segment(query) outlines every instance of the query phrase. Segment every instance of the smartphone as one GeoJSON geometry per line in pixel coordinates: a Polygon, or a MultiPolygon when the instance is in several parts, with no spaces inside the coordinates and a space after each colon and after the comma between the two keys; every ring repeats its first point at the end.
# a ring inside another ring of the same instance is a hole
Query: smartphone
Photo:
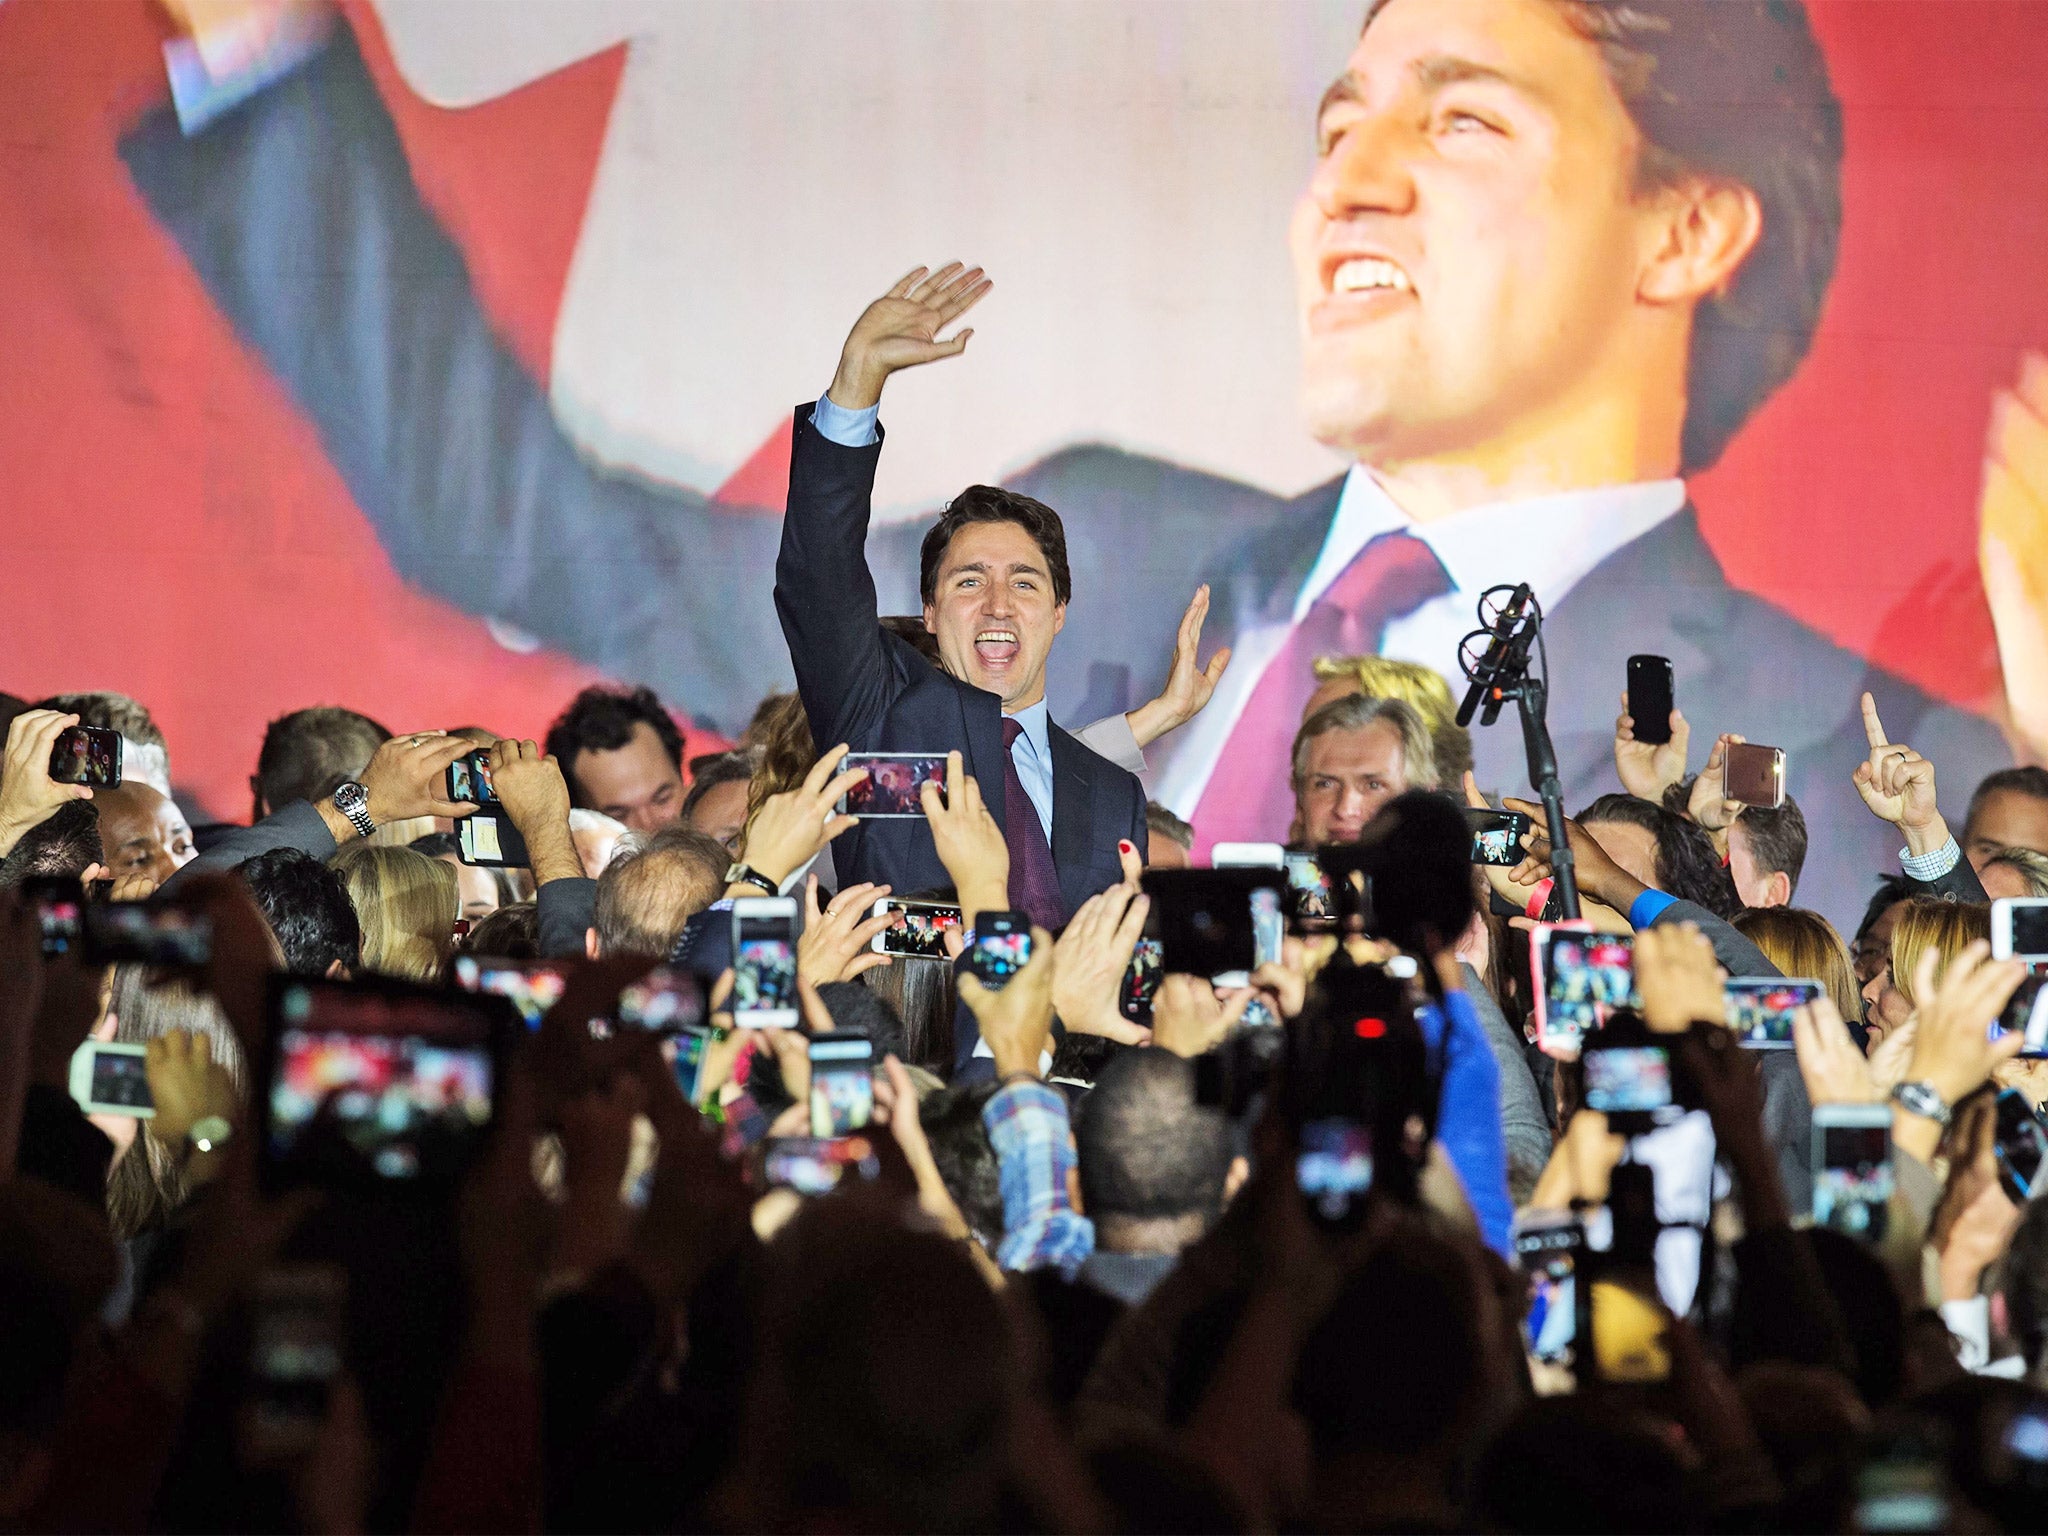
{"type": "Polygon", "coordinates": [[[1664,1046],[1632,1038],[1628,1043],[1603,1043],[1597,1035],[1583,1047],[1584,1105],[1622,1123],[1614,1128],[1624,1134],[1674,1120],[1685,1112],[1676,1104],[1670,1051],[1664,1046]]]}
{"type": "Polygon", "coordinates": [[[1335,930],[1337,915],[1330,882],[1313,850],[1290,849],[1285,852],[1283,865],[1287,879],[1290,929],[1300,934],[1316,934],[1335,930]]]}
{"type": "Polygon", "coordinates": [[[79,1046],[71,1058],[69,1082],[70,1097],[88,1114],[124,1115],[151,1119],[155,1112],[145,1069],[146,1047],[140,1044],[105,1042],[89,1039],[79,1046]]]}
{"type": "Polygon", "coordinates": [[[1909,1422],[1874,1433],[1857,1474],[1853,1529],[1870,1532],[1944,1531],[1952,1527],[1950,1493],[1946,1471],[1947,1449],[1928,1423],[1909,1422]]]}
{"type": "Polygon", "coordinates": [[[1520,812],[1490,810],[1468,807],[1466,813],[1472,830],[1471,863],[1511,867],[1520,863],[1526,855],[1521,841],[1533,828],[1533,820],[1520,812]]]}
{"type": "Polygon", "coordinates": [[[528,1030],[538,1030],[545,1015],[560,997],[566,985],[567,971],[561,963],[456,955],[452,969],[457,986],[463,991],[507,998],[528,1030]]]}
{"type": "Polygon", "coordinates": [[[1149,1018],[1154,998],[1163,979],[1162,949],[1158,940],[1141,936],[1136,943],[1119,991],[1119,1008],[1124,1017],[1138,1021],[1149,1018]]]}
{"type": "Polygon", "coordinates": [[[1616,1010],[1638,1006],[1632,968],[1632,937],[1595,932],[1583,921],[1575,923],[1537,924],[1532,933],[1531,948],[1537,1041],[1546,1052],[1568,1059],[1577,1055],[1584,1037],[1601,1027],[1616,1010]]]}
{"type": "Polygon", "coordinates": [[[273,1268],[258,1276],[250,1309],[250,1356],[251,1426],[262,1452],[274,1454],[310,1447],[326,1421],[330,1390],[345,1361],[347,1272],[333,1265],[296,1265],[273,1268]]]}
{"type": "Polygon", "coordinates": [[[890,818],[922,818],[921,786],[927,782],[938,783],[943,798],[947,764],[947,754],[848,753],[839,764],[841,772],[865,768],[869,777],[848,790],[839,803],[838,813],[865,819],[890,818]]]}
{"type": "Polygon", "coordinates": [[[1671,741],[1670,716],[1675,708],[1672,664],[1667,657],[1651,654],[1636,654],[1628,659],[1626,672],[1627,706],[1635,739],[1645,744],[1662,745],[1671,741]]]}
{"type": "Polygon", "coordinates": [[[1783,748],[1749,744],[1729,744],[1724,758],[1723,777],[1723,797],[1757,809],[1776,810],[1784,803],[1786,755],[1783,748]]]}
{"type": "Polygon", "coordinates": [[[82,952],[87,961],[98,964],[131,962],[164,967],[196,967],[205,965],[211,956],[212,920],[205,914],[150,901],[133,902],[87,902],[82,909],[82,952]]]}
{"type": "Polygon", "coordinates": [[[1998,898],[1991,903],[1991,939],[1993,956],[1997,959],[2018,959],[2031,963],[2048,962],[2048,898],[1998,898]]]}
{"type": "Polygon", "coordinates": [[[1890,1136],[1892,1115],[1889,1104],[1820,1104],[1812,1107],[1812,1210],[1815,1225],[1873,1244],[1886,1236],[1889,1203],[1894,1189],[1890,1136]]]}
{"type": "Polygon", "coordinates": [[[48,767],[49,778],[54,782],[99,787],[117,787],[122,783],[123,737],[116,730],[81,725],[64,729],[55,739],[48,767]]]}
{"type": "Polygon", "coordinates": [[[761,1143],[761,1181],[770,1187],[788,1188],[808,1197],[830,1194],[848,1174],[869,1181],[879,1176],[880,1164],[873,1144],[866,1136],[854,1135],[836,1139],[809,1138],[770,1138],[761,1143]]]}
{"type": "Polygon", "coordinates": [[[866,1034],[837,1031],[811,1038],[808,1051],[811,1071],[810,1120],[813,1137],[838,1138],[868,1127],[873,1109],[872,1069],[874,1047],[866,1034]]]}
{"type": "Polygon", "coordinates": [[[425,988],[381,979],[346,982],[273,975],[269,988],[265,1056],[256,1098],[260,1118],[259,1175],[267,1191],[307,1184],[331,1188],[447,1188],[457,1181],[483,1142],[493,1121],[501,1053],[517,1025],[510,1004],[501,998],[425,988]]]}
{"type": "Polygon", "coordinates": [[[662,1042],[663,1054],[670,1064],[681,1092],[694,1105],[699,1103],[703,1095],[703,1069],[713,1033],[708,1027],[700,1024],[680,1027],[662,1042]]]}
{"type": "Polygon", "coordinates": [[[1283,1031],[1269,1028],[1241,1028],[1232,1032],[1220,1045],[1194,1059],[1196,1104],[1221,1110],[1232,1122],[1242,1120],[1254,1107],[1286,1050],[1283,1031]]]}
{"type": "Polygon", "coordinates": [[[1363,1218],[1365,1198],[1373,1185],[1374,1157],[1372,1126],[1362,1119],[1346,1116],[1330,1116],[1304,1122],[1299,1128],[1296,1161],[1297,1186],[1315,1219],[1332,1230],[1353,1230],[1363,1218]]]}
{"type": "Polygon", "coordinates": [[[1669,1380],[1671,1361],[1666,1335],[1670,1315],[1652,1281],[1646,1284],[1641,1274],[1608,1271],[1599,1265],[1589,1277],[1587,1318],[1595,1380],[1608,1384],[1651,1385],[1669,1380]]]}
{"type": "Polygon", "coordinates": [[[445,770],[446,797],[449,801],[481,805],[498,803],[492,778],[491,750],[480,748],[451,762],[445,770]]]}
{"type": "Polygon", "coordinates": [[[1145,932],[1160,942],[1164,971],[1216,978],[1246,975],[1260,963],[1262,951],[1275,959],[1286,925],[1281,905],[1286,879],[1267,866],[1201,869],[1146,869],[1142,876],[1142,889],[1152,901],[1145,932]]]}
{"type": "Polygon", "coordinates": [[[1279,843],[1217,843],[1211,850],[1211,864],[1213,868],[1244,867],[1280,869],[1285,867],[1286,852],[1279,843]]]}
{"type": "Polygon", "coordinates": [[[1369,1198],[1376,1190],[1398,1201],[1413,1198],[1418,1167],[1407,1143],[1412,1124],[1429,1125],[1427,1053],[1408,998],[1407,983],[1378,966],[1332,967],[1322,973],[1317,1004],[1290,1026],[1284,1087],[1286,1120],[1296,1131],[1296,1184],[1312,1221],[1334,1233],[1354,1232],[1364,1222],[1369,1198]]]}
{"type": "Polygon", "coordinates": [[[978,918],[974,939],[965,952],[966,969],[991,989],[1000,989],[1029,961],[1032,951],[1031,923],[1027,913],[1011,912],[983,912],[978,918]]]}
{"type": "Polygon", "coordinates": [[[950,960],[944,939],[947,932],[960,933],[965,925],[962,912],[957,904],[891,898],[879,899],[870,910],[870,918],[891,917],[891,925],[874,937],[870,945],[872,952],[907,958],[950,960]]]}
{"type": "MultiPolygon", "coordinates": [[[[1528,1284],[1524,1321],[1524,1345],[1532,1361],[1540,1367],[1569,1371],[1574,1369],[1578,1330],[1577,1286],[1586,1247],[1584,1224],[1575,1216],[1552,1217],[1544,1215],[1518,1225],[1513,1238],[1517,1262],[1528,1284]]],[[[1560,1381],[1545,1382],[1540,1374],[1536,1377],[1537,1392],[1557,1391],[1565,1384],[1560,1381]]]]}
{"type": "Polygon", "coordinates": [[[1797,1009],[1820,1000],[1825,990],[1819,981],[1805,978],[1742,977],[1728,979],[1724,985],[1726,1022],[1740,1045],[1754,1049],[1793,1049],[1792,1016],[1797,1009]]]}
{"type": "Polygon", "coordinates": [[[46,960],[68,953],[82,942],[85,895],[82,883],[74,876],[31,876],[24,880],[22,886],[23,897],[35,914],[39,928],[41,953],[46,960]]]}
{"type": "Polygon", "coordinates": [[[2030,1058],[2048,1056],[2048,977],[2037,968],[2023,980],[2006,1007],[1997,1026],[2000,1031],[2022,1031],[2024,1036],[2020,1056],[2030,1058]]]}
{"type": "Polygon", "coordinates": [[[2016,1206],[2025,1206],[2038,1179],[2044,1156],[2048,1151],[2048,1131],[2028,1098],[2020,1091],[2006,1087],[1996,1097],[1997,1118],[1994,1145],[1995,1160],[2003,1189],[2016,1206]]]}
{"type": "Polygon", "coordinates": [[[799,1022],[797,986],[797,903],[792,897],[737,898],[732,905],[732,945],[734,980],[731,1001],[735,1025],[744,1028],[790,1028],[799,1022]]]}
{"type": "Polygon", "coordinates": [[[698,1026],[705,1020],[705,1003],[702,987],[697,977],[688,971],[659,966],[622,988],[613,1018],[623,1027],[657,1033],[668,1033],[698,1026]]]}
{"type": "Polygon", "coordinates": [[[461,862],[472,866],[523,868],[530,865],[530,855],[521,835],[510,817],[492,812],[478,811],[457,822],[458,857],[461,862]]]}

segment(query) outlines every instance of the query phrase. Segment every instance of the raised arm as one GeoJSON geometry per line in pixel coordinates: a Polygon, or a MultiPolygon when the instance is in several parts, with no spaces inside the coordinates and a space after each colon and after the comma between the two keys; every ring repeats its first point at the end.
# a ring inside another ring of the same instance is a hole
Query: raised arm
{"type": "Polygon", "coordinates": [[[1939,809],[1934,763],[1907,745],[1890,742],[1872,695],[1866,691],[1860,700],[1870,753],[1867,761],[1856,768],[1852,780],[1867,807],[1881,820],[1897,825],[1903,838],[1902,867],[1909,880],[1929,894],[1966,902],[1981,902],[1988,898],[1939,809]]]}
{"type": "Polygon", "coordinates": [[[865,309],[848,335],[830,389],[816,408],[800,407],[796,413],[787,508],[776,567],[775,603],[813,734],[818,740],[844,740],[863,747],[909,663],[908,653],[887,641],[879,627],[879,606],[866,552],[880,435],[874,420],[883,387],[893,372],[957,355],[965,348],[971,329],[940,342],[936,335],[976,302],[991,286],[979,271],[952,263],[934,272],[916,268],[865,309]]]}

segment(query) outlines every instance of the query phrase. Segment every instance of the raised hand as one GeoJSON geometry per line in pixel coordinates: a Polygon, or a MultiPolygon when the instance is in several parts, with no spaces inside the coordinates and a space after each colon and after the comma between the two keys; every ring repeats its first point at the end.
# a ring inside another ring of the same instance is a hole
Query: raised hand
{"type": "Polygon", "coordinates": [[[564,775],[556,759],[531,740],[501,738],[491,750],[492,787],[529,849],[530,866],[539,885],[555,879],[582,877],[583,869],[569,825],[570,796],[564,775]]]}
{"type": "Polygon", "coordinates": [[[1812,1105],[1882,1102],[1884,1091],[1873,1077],[1871,1064],[1856,1044],[1831,997],[1824,994],[1813,1003],[1796,1009],[1792,1018],[1795,1053],[1812,1105]]]}
{"type": "Polygon", "coordinates": [[[394,737],[380,745],[359,779],[368,796],[368,814],[379,827],[394,821],[431,816],[462,818],[474,813],[476,805],[446,799],[444,774],[450,764],[475,748],[473,741],[432,730],[394,737]]]}
{"type": "Polygon", "coordinates": [[[1053,986],[1054,1010],[1070,1032],[1099,1035],[1128,1045],[1143,1044],[1149,1037],[1148,1031],[1124,1017],[1120,1007],[1121,986],[1149,910],[1149,899],[1121,883],[1088,899],[1075,913],[1058,941],[1053,986]]]}
{"type": "Polygon", "coordinates": [[[1128,714],[1128,723],[1141,748],[1190,720],[1208,704],[1230,661],[1231,649],[1226,646],[1216,652],[1204,668],[1198,660],[1202,630],[1210,604],[1210,589],[1206,583],[1197,589],[1180,622],[1169,678],[1164,692],[1128,714]]]}
{"type": "Polygon", "coordinates": [[[1739,817],[1745,808],[1742,802],[1725,798],[1725,766],[1729,746],[1746,743],[1742,735],[1725,733],[1717,737],[1705,766],[1693,784],[1686,812],[1694,822],[1714,835],[1717,846],[1725,852],[1725,839],[1722,835],[1739,817]]]}
{"type": "Polygon", "coordinates": [[[876,902],[890,894],[888,885],[862,884],[846,888],[821,907],[818,879],[815,873],[807,877],[804,899],[806,919],[798,947],[798,976],[813,987],[852,979],[869,969],[894,963],[891,957],[871,950],[872,940],[891,925],[890,915],[867,916],[876,902]]]}
{"type": "Polygon", "coordinates": [[[1936,946],[1928,945],[1920,955],[1913,980],[1915,998],[1920,1000],[1916,1015],[1917,1033],[1907,1077],[1927,1082],[1952,1106],[1991,1078],[1994,1068],[2017,1054],[2024,1041],[2020,1031],[2006,1031],[1993,1038],[1990,1028],[2027,974],[2020,961],[1990,961],[1988,943],[1978,939],[1964,949],[1935,980],[1941,957],[1936,946]]]}
{"type": "Polygon", "coordinates": [[[1053,1021],[1054,943],[1046,931],[1034,926],[1031,958],[999,989],[991,989],[970,973],[958,977],[958,995],[975,1016],[983,1039],[988,1043],[1000,1078],[1019,1073],[1039,1076],[1041,1055],[1048,1049],[1053,1021]]]}
{"type": "Polygon", "coordinates": [[[1623,713],[1617,718],[1613,752],[1618,775],[1626,791],[1632,796],[1661,804],[1666,790],[1683,779],[1687,764],[1690,728],[1682,713],[1674,708],[1669,718],[1670,740],[1658,745],[1639,741],[1634,734],[1635,723],[1627,708],[1627,693],[1622,694],[1623,713]]]}
{"type": "Polygon", "coordinates": [[[0,857],[4,857],[22,836],[71,800],[93,798],[88,786],[60,783],[50,779],[49,764],[59,733],[78,723],[78,716],[47,710],[29,710],[13,718],[0,763],[0,857]]]}
{"type": "Polygon", "coordinates": [[[1995,628],[2012,726],[2037,758],[2048,758],[2048,356],[2027,354],[2014,389],[1994,394],[1980,505],[1979,565],[1995,628]]]}
{"type": "Polygon", "coordinates": [[[1889,740],[1871,694],[1865,692],[1860,703],[1870,752],[1868,760],[1856,768],[1852,779],[1866,806],[1881,819],[1899,825],[1910,853],[1918,855],[1934,852],[1946,845],[1951,834],[1937,806],[1934,764],[1911,748],[1889,740]]]}
{"type": "Polygon", "coordinates": [[[1165,975],[1153,1001],[1153,1044],[1191,1060],[1217,1047],[1242,1020],[1245,1011],[1256,992],[1251,988],[1239,989],[1221,998],[1207,978],[1178,974],[1165,975]]]}
{"type": "Polygon", "coordinates": [[[1636,935],[1634,960],[1637,983],[1642,996],[1644,1021],[1654,1033],[1686,1033],[1695,1022],[1719,1024],[1725,1019],[1724,976],[1710,941],[1691,923],[1645,928],[1636,935]]]}
{"type": "Polygon", "coordinates": [[[971,926],[980,912],[1008,909],[1009,855],[1003,832],[987,808],[976,780],[965,773],[961,752],[949,752],[944,797],[930,781],[920,786],[920,797],[941,863],[953,880],[966,922],[971,926]]]}
{"type": "Polygon", "coordinates": [[[887,378],[895,372],[959,354],[973,333],[970,327],[940,342],[937,334],[980,300],[993,286],[979,267],[967,269],[954,261],[933,272],[923,266],[914,269],[864,311],[848,336],[828,395],[834,404],[849,410],[865,410],[877,404],[887,378]]]}
{"type": "Polygon", "coordinates": [[[742,855],[751,867],[779,884],[811,860],[827,843],[856,824],[856,818],[835,811],[844,794],[867,777],[865,768],[837,774],[836,769],[849,750],[843,742],[822,755],[798,787],[768,797],[748,821],[742,855]]]}

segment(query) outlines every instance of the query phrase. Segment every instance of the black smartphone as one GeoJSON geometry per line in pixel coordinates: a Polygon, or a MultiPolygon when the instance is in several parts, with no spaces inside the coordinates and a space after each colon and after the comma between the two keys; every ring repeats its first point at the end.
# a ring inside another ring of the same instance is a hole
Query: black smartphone
{"type": "Polygon", "coordinates": [[[1141,884],[1151,903],[1145,932],[1160,944],[1163,971],[1213,977],[1247,973],[1270,960],[1278,959],[1286,925],[1285,908],[1287,875],[1281,868],[1243,866],[1207,869],[1146,869],[1141,884]]]}
{"type": "Polygon", "coordinates": [[[83,884],[74,876],[30,876],[22,882],[23,897],[34,913],[39,927],[41,953],[47,960],[68,953],[82,942],[85,900],[83,884]]]}
{"type": "Polygon", "coordinates": [[[474,866],[523,868],[530,864],[530,856],[522,836],[509,816],[481,810],[457,822],[458,856],[461,862],[474,866]]]}
{"type": "Polygon", "coordinates": [[[812,1037],[808,1049],[811,1077],[809,1104],[811,1130],[814,1137],[838,1138],[866,1128],[872,1117],[874,1100],[872,1079],[873,1051],[871,1039],[863,1033],[838,1031],[812,1037]]]}
{"type": "Polygon", "coordinates": [[[330,1188],[413,1188],[445,1191],[457,1181],[487,1136],[494,1116],[502,1050],[517,1025],[510,1002],[493,996],[432,989],[381,979],[346,982],[273,975],[269,987],[265,1058],[259,1080],[259,1177],[268,1191],[308,1184],[330,1188]]]}
{"type": "Polygon", "coordinates": [[[491,750],[480,748],[451,762],[445,771],[446,799],[456,802],[482,805],[498,803],[492,779],[491,750]]]}
{"type": "Polygon", "coordinates": [[[842,772],[865,768],[869,777],[848,790],[839,804],[839,813],[866,819],[924,817],[920,786],[927,782],[938,784],[943,799],[947,765],[947,754],[848,753],[839,765],[842,772]]]}
{"type": "Polygon", "coordinates": [[[2001,1089],[1996,1100],[1997,1118],[1994,1148],[1996,1164],[2003,1189],[2016,1206],[2024,1207],[2040,1175],[2044,1154],[2048,1154],[2048,1130],[2026,1096],[2014,1088],[2001,1089]]]}
{"type": "Polygon", "coordinates": [[[1377,1188],[1396,1200],[1413,1199],[1419,1170],[1408,1128],[1433,1123],[1433,1095],[1429,1088],[1426,1049],[1402,979],[1381,966],[1331,966],[1319,976],[1316,1003],[1290,1025],[1285,1076],[1286,1119],[1296,1132],[1296,1184],[1312,1220],[1333,1233],[1355,1231],[1364,1221],[1369,1197],[1377,1188]]]}
{"type": "Polygon", "coordinates": [[[1524,813],[1468,807],[1466,813],[1472,832],[1471,863],[1511,867],[1520,863],[1525,856],[1522,840],[1533,828],[1533,820],[1524,813]]]}
{"type": "Polygon", "coordinates": [[[1678,1102],[1671,1052],[1665,1045],[1651,1041],[1646,1032],[1629,1031],[1619,1040],[1612,1031],[1604,1031],[1586,1040],[1582,1053],[1584,1072],[1584,1104],[1608,1117],[1612,1129],[1623,1136],[1639,1134],[1682,1117],[1684,1111],[1678,1102]]]}
{"type": "Polygon", "coordinates": [[[116,787],[122,783],[123,737],[113,729],[80,725],[64,729],[55,739],[48,767],[49,778],[55,782],[100,787],[116,787]]]}
{"type": "Polygon", "coordinates": [[[1314,849],[1289,849],[1284,852],[1283,862],[1288,888],[1288,918],[1290,929],[1297,934],[1318,934],[1335,930],[1338,916],[1330,878],[1324,871],[1314,849]]]}
{"type": "Polygon", "coordinates": [[[212,921],[206,914],[146,900],[142,902],[87,902],[82,909],[82,953],[87,961],[98,964],[131,962],[164,967],[197,967],[206,964],[211,955],[212,921]]]}
{"type": "Polygon", "coordinates": [[[1030,961],[1033,944],[1030,919],[1026,913],[1010,911],[980,913],[975,926],[974,937],[965,954],[966,968],[986,986],[998,990],[1030,961]]]}
{"type": "Polygon", "coordinates": [[[1636,654],[1627,661],[1627,706],[1635,739],[1646,744],[1661,745],[1671,741],[1670,716],[1675,708],[1672,664],[1667,657],[1653,654],[1636,654]]]}

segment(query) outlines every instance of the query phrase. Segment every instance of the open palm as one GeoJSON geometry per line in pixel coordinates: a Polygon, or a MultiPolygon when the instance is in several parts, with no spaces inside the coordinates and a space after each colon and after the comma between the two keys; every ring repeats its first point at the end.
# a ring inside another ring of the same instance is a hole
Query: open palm
{"type": "Polygon", "coordinates": [[[935,271],[917,267],[865,309],[849,334],[829,393],[834,404],[855,411],[875,406],[889,374],[951,356],[962,352],[973,332],[969,327],[942,341],[938,334],[980,300],[993,286],[979,267],[967,268],[954,261],[935,271]]]}

